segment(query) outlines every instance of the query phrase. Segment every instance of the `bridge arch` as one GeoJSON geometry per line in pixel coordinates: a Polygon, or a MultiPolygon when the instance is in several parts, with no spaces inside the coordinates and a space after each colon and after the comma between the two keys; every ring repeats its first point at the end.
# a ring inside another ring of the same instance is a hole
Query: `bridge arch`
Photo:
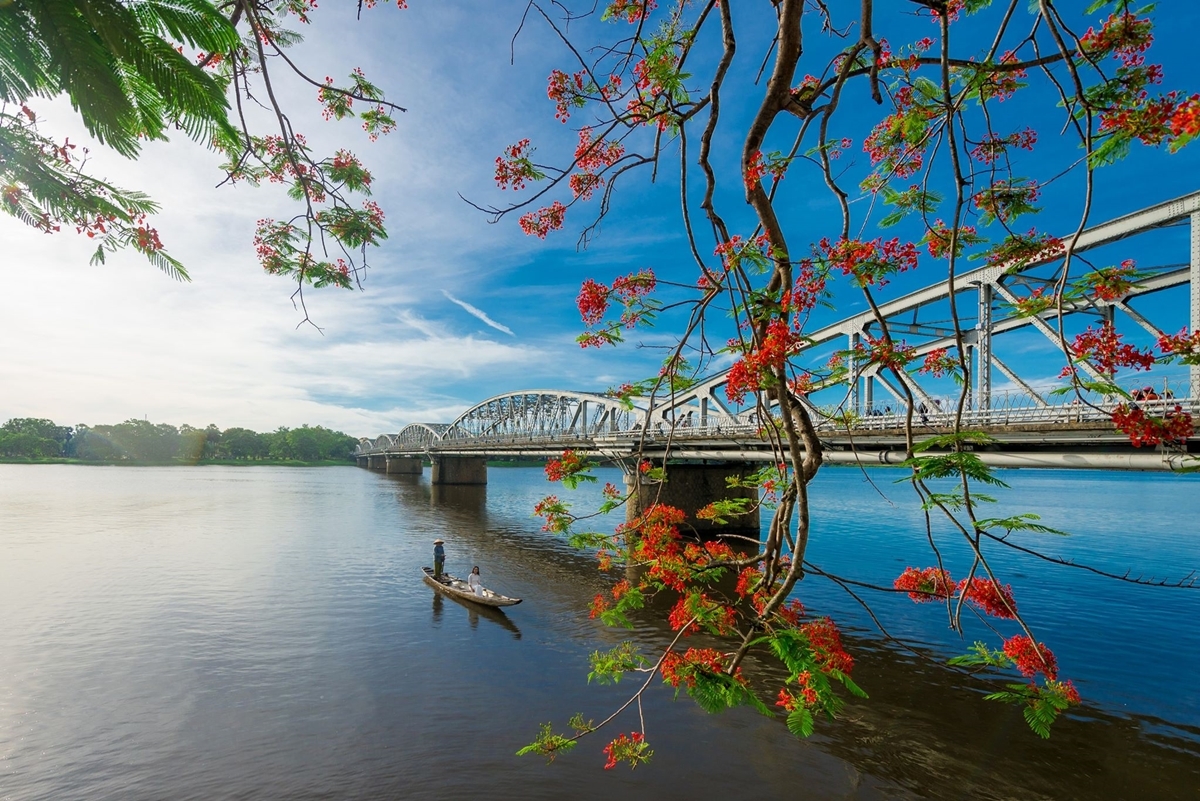
{"type": "Polygon", "coordinates": [[[467,410],[447,426],[441,437],[441,442],[470,439],[474,441],[524,439],[543,437],[559,440],[582,439],[630,430],[638,426],[645,417],[644,409],[626,407],[619,399],[606,395],[556,390],[526,390],[492,397],[467,410]]]}
{"type": "Polygon", "coordinates": [[[402,450],[408,450],[421,449],[438,441],[447,428],[447,424],[441,423],[412,423],[401,430],[395,439],[397,447],[402,450]]]}

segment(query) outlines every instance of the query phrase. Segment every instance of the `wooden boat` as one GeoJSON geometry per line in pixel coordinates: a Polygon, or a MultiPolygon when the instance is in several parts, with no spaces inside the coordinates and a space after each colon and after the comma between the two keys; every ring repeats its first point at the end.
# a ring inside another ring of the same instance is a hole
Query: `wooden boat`
{"type": "Polygon", "coordinates": [[[515,605],[521,603],[521,599],[508,597],[485,588],[482,595],[476,595],[467,582],[447,573],[443,573],[440,580],[434,578],[433,569],[427,566],[422,568],[424,576],[423,580],[437,591],[454,598],[489,607],[502,607],[515,605]]]}

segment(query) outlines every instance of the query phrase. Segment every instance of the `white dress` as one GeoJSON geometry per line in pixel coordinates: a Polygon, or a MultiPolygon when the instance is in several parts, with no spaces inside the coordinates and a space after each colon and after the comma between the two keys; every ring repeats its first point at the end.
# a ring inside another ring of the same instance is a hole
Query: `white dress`
{"type": "Polygon", "coordinates": [[[477,574],[471,572],[468,576],[468,583],[472,591],[478,596],[483,597],[483,587],[481,577],[477,574]]]}

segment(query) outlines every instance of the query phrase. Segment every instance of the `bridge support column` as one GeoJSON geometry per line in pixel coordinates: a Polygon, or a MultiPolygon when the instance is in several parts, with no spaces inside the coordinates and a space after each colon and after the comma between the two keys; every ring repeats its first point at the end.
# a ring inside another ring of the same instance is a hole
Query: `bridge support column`
{"type": "Polygon", "coordinates": [[[369,466],[369,456],[357,456],[356,459],[356,463],[358,467],[365,468],[369,466]]]}
{"type": "MultiPolygon", "coordinates": [[[[1191,241],[1190,256],[1190,319],[1189,332],[1193,334],[1200,329],[1200,213],[1192,213],[1190,223],[1190,237],[1191,241]]],[[[1189,394],[1193,402],[1200,398],[1200,364],[1194,364],[1190,366],[1189,394]]]]}
{"type": "Polygon", "coordinates": [[[626,506],[626,522],[632,521],[649,506],[656,502],[681,509],[688,515],[684,530],[694,529],[702,535],[738,534],[757,537],[760,530],[760,516],[757,508],[747,514],[729,517],[726,525],[696,518],[696,512],[714,501],[735,498],[746,498],[757,500],[757,490],[750,488],[729,488],[725,478],[735,476],[742,477],[754,471],[752,465],[712,465],[678,464],[667,466],[665,483],[645,483],[639,474],[625,476],[625,483],[630,499],[626,506]]]}
{"type": "Polygon", "coordinates": [[[387,474],[399,474],[420,475],[423,470],[422,458],[418,456],[414,457],[386,457],[385,470],[387,474]]]}
{"type": "Polygon", "coordinates": [[[976,359],[975,365],[975,407],[980,410],[989,410],[991,405],[992,375],[992,334],[993,322],[992,317],[993,289],[991,284],[981,283],[979,287],[976,359]]]}
{"type": "Polygon", "coordinates": [[[374,470],[386,470],[386,457],[381,455],[379,456],[368,456],[368,468],[374,470]]]}
{"type": "Polygon", "coordinates": [[[483,485],[487,483],[486,457],[466,457],[432,456],[431,483],[435,485],[483,485]]]}

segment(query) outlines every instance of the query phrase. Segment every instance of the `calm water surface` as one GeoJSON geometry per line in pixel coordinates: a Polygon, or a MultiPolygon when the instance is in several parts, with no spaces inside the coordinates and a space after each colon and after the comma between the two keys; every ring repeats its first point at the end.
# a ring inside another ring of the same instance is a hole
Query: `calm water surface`
{"type": "MultiPolygon", "coordinates": [[[[923,643],[917,655],[889,647],[851,597],[813,576],[801,593],[809,608],[847,621],[858,681],[872,695],[806,742],[795,741],[781,723],[742,709],[712,717],[661,690],[648,697],[647,728],[656,756],[640,769],[603,771],[602,741],[592,740],[552,765],[513,755],[547,719],[561,725],[573,712],[603,718],[628,688],[587,687],[587,655],[622,639],[580,613],[613,580],[541,529],[529,509],[549,488],[538,469],[491,469],[487,488],[431,488],[427,482],[351,468],[125,468],[0,465],[0,800],[76,799],[711,798],[1163,799],[1200,797],[1200,591],[1132,586],[1016,554],[997,558],[1032,623],[1089,702],[1042,743],[1025,728],[1019,711],[983,701],[981,687],[933,664],[965,648],[936,608],[889,596],[875,601],[887,630],[923,643]],[[478,563],[489,586],[526,600],[506,613],[476,611],[434,595],[417,577],[436,537],[447,539],[448,569],[462,574],[478,563]]],[[[1000,513],[1035,511],[1072,537],[1025,539],[1058,556],[1117,572],[1177,578],[1200,566],[1200,479],[1167,476],[1010,471],[1000,513]]],[[[921,516],[894,473],[828,469],[816,481],[817,529],[811,556],[824,569],[887,584],[907,565],[929,565],[921,516]]],[[[650,648],[671,635],[648,618],[630,635],[650,648]]]]}

